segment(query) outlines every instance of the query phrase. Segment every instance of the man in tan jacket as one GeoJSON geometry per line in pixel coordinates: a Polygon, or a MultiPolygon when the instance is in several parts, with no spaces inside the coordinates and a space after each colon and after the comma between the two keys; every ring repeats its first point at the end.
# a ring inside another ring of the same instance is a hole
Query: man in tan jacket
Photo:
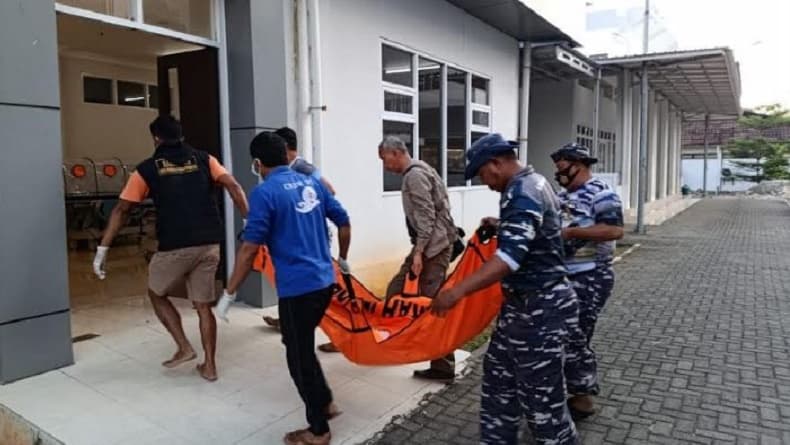
{"type": "MultiPolygon", "coordinates": [[[[413,247],[400,269],[390,282],[386,294],[387,298],[402,292],[407,278],[418,278],[420,295],[434,297],[444,281],[451,259],[453,244],[457,237],[456,228],[451,215],[449,200],[446,188],[441,178],[434,168],[422,161],[412,159],[405,144],[399,138],[391,136],[384,139],[379,146],[379,156],[386,170],[403,176],[402,199],[406,223],[413,247]]],[[[414,377],[436,381],[450,382],[454,380],[455,366],[454,353],[431,362],[430,369],[414,371],[414,377]]]]}

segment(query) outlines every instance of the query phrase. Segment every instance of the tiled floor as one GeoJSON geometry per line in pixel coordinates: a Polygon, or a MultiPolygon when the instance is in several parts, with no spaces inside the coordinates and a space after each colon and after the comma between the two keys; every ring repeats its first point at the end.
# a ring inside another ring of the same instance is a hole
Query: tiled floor
{"type": "MultiPolygon", "coordinates": [[[[304,408],[289,377],[279,334],[264,327],[260,317],[265,312],[275,312],[275,308],[257,309],[241,306],[232,308],[230,324],[219,324],[218,357],[220,379],[213,383],[204,382],[197,374],[194,361],[175,369],[165,369],[159,364],[174,352],[174,345],[145,298],[112,296],[107,298],[81,297],[72,312],[73,335],[96,334],[100,337],[74,344],[76,365],[0,387],[0,402],[68,445],[155,444],[280,444],[285,432],[305,426],[304,408]]],[[[333,444],[357,444],[379,430],[392,416],[411,410],[425,393],[438,390],[442,385],[424,383],[410,378],[412,370],[426,364],[395,367],[364,367],[351,364],[341,354],[319,355],[336,399],[344,414],[332,422],[333,444]]],[[[174,299],[182,314],[185,329],[194,347],[200,349],[197,317],[186,300],[174,299]]],[[[318,341],[325,341],[323,333],[318,331],[318,341]]]]}

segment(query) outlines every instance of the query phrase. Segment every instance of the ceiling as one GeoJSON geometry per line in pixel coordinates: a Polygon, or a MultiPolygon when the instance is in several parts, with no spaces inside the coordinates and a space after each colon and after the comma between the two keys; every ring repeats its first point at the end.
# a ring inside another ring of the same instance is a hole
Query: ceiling
{"type": "Polygon", "coordinates": [[[158,56],[201,49],[201,46],[162,36],[133,29],[76,16],[58,13],[57,18],[59,50],[66,52],[89,53],[139,63],[155,63],[158,56]]]}

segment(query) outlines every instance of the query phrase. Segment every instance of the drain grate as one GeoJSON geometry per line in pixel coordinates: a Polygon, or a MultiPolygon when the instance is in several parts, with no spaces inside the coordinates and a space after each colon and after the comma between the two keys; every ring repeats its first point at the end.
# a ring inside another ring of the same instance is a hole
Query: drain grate
{"type": "Polygon", "coordinates": [[[90,334],[85,334],[77,336],[72,338],[72,343],[76,343],[93,339],[99,337],[100,335],[92,333],[88,333],[90,334]]]}

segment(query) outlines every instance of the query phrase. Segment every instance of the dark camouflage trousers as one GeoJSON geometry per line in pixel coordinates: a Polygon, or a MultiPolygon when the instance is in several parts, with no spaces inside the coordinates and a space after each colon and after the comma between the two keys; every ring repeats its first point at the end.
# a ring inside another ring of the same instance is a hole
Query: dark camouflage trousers
{"type": "Polygon", "coordinates": [[[537,444],[578,444],[578,437],[567,406],[563,362],[570,325],[578,331],[578,312],[577,303],[570,285],[565,281],[549,289],[519,298],[508,298],[502,308],[483,365],[484,372],[481,395],[481,444],[517,444],[519,422],[523,415],[537,444]]]}
{"type": "Polygon", "coordinates": [[[614,273],[610,265],[591,271],[573,275],[571,281],[579,303],[579,325],[583,334],[583,341],[578,338],[571,341],[568,357],[566,363],[566,377],[568,381],[568,390],[572,395],[598,394],[597,373],[597,362],[595,354],[591,347],[591,343],[598,317],[611,293],[614,283],[614,273]]]}

